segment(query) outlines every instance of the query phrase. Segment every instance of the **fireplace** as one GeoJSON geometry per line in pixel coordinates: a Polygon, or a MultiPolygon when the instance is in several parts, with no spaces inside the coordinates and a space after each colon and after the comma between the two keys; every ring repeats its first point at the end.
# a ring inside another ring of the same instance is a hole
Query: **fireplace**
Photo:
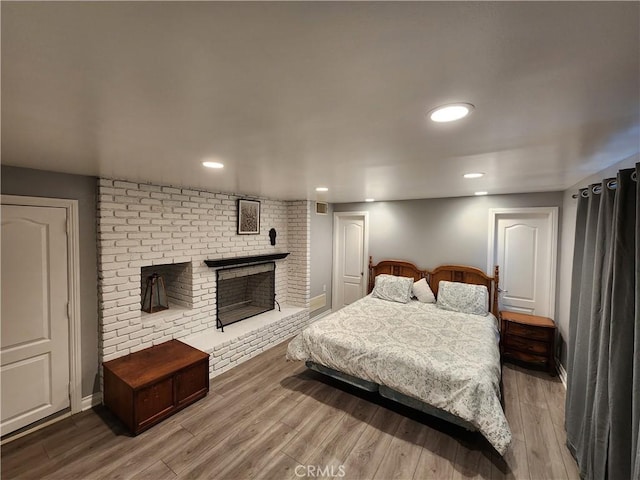
{"type": "Polygon", "coordinates": [[[274,309],[275,303],[275,262],[268,262],[253,265],[221,269],[217,270],[217,317],[216,326],[223,331],[225,326],[274,309]]]}

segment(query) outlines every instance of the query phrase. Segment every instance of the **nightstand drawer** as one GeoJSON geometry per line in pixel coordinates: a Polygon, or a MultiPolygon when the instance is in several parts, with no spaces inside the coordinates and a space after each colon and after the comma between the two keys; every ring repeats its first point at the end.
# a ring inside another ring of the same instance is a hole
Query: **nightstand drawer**
{"type": "Polygon", "coordinates": [[[549,353],[550,346],[548,343],[533,341],[523,338],[515,336],[508,336],[505,340],[505,347],[517,349],[518,350],[535,354],[545,355],[549,353]]]}
{"type": "Polygon", "coordinates": [[[553,329],[542,328],[535,326],[525,325],[514,322],[509,322],[508,329],[509,335],[514,335],[524,337],[531,339],[544,341],[548,341],[553,333],[553,329]]]}
{"type": "Polygon", "coordinates": [[[547,364],[548,360],[547,356],[536,355],[531,353],[527,353],[515,350],[509,350],[504,352],[504,357],[507,359],[513,359],[518,360],[522,362],[526,362],[530,364],[539,365],[543,365],[547,364]]]}

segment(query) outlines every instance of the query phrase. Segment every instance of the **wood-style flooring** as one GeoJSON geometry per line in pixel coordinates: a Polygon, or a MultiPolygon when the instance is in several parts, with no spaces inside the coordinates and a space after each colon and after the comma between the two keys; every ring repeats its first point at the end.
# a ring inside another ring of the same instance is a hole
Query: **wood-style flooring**
{"type": "Polygon", "coordinates": [[[513,478],[533,480],[579,478],[575,463],[565,446],[564,420],[564,389],[558,378],[505,364],[503,376],[506,414],[513,433],[513,444],[504,458],[500,457],[478,433],[471,433],[415,411],[397,406],[375,395],[361,392],[306,369],[302,363],[285,361],[286,342],[211,380],[211,392],[207,397],[136,437],[130,436],[118,421],[103,407],[81,413],[2,446],[2,479],[185,479],[200,478],[223,479],[269,479],[280,480],[306,478],[379,479],[402,479],[513,478]]]}

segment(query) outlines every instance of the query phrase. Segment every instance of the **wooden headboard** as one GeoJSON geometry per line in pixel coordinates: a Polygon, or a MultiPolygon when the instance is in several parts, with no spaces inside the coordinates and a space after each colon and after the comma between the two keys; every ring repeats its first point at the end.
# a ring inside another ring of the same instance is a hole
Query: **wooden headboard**
{"type": "Polygon", "coordinates": [[[437,298],[439,282],[443,280],[470,284],[485,285],[489,293],[489,310],[498,318],[498,296],[499,270],[498,265],[495,266],[494,277],[490,277],[478,268],[458,265],[445,265],[436,268],[432,271],[427,272],[427,276],[429,284],[434,294],[437,298]]]}
{"type": "Polygon", "coordinates": [[[369,260],[368,294],[372,292],[375,282],[375,277],[380,274],[388,274],[397,276],[412,277],[416,281],[426,277],[427,271],[421,270],[413,264],[405,261],[395,260],[384,260],[373,266],[372,258],[370,255],[369,260]]]}
{"type": "Polygon", "coordinates": [[[416,281],[422,278],[426,278],[434,294],[437,298],[439,282],[443,280],[464,283],[482,285],[486,286],[489,293],[489,309],[497,318],[498,314],[499,270],[498,266],[495,267],[494,276],[490,277],[481,270],[474,267],[458,265],[448,265],[440,266],[431,271],[421,270],[413,264],[405,261],[393,260],[384,260],[374,265],[370,256],[369,261],[369,276],[368,293],[372,292],[375,282],[375,277],[379,274],[389,274],[399,276],[412,277],[416,281]]]}

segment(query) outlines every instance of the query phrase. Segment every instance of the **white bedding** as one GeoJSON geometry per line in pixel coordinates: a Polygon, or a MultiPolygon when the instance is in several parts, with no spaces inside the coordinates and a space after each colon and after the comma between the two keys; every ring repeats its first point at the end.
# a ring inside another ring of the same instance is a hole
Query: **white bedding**
{"type": "Polygon", "coordinates": [[[383,300],[368,296],[310,325],[291,341],[288,347],[287,358],[291,360],[308,360],[357,377],[383,385],[464,419],[476,427],[488,440],[500,454],[504,454],[511,440],[511,433],[500,403],[500,361],[497,322],[493,315],[481,316],[442,310],[433,304],[426,304],[413,300],[405,304],[383,300]]]}

